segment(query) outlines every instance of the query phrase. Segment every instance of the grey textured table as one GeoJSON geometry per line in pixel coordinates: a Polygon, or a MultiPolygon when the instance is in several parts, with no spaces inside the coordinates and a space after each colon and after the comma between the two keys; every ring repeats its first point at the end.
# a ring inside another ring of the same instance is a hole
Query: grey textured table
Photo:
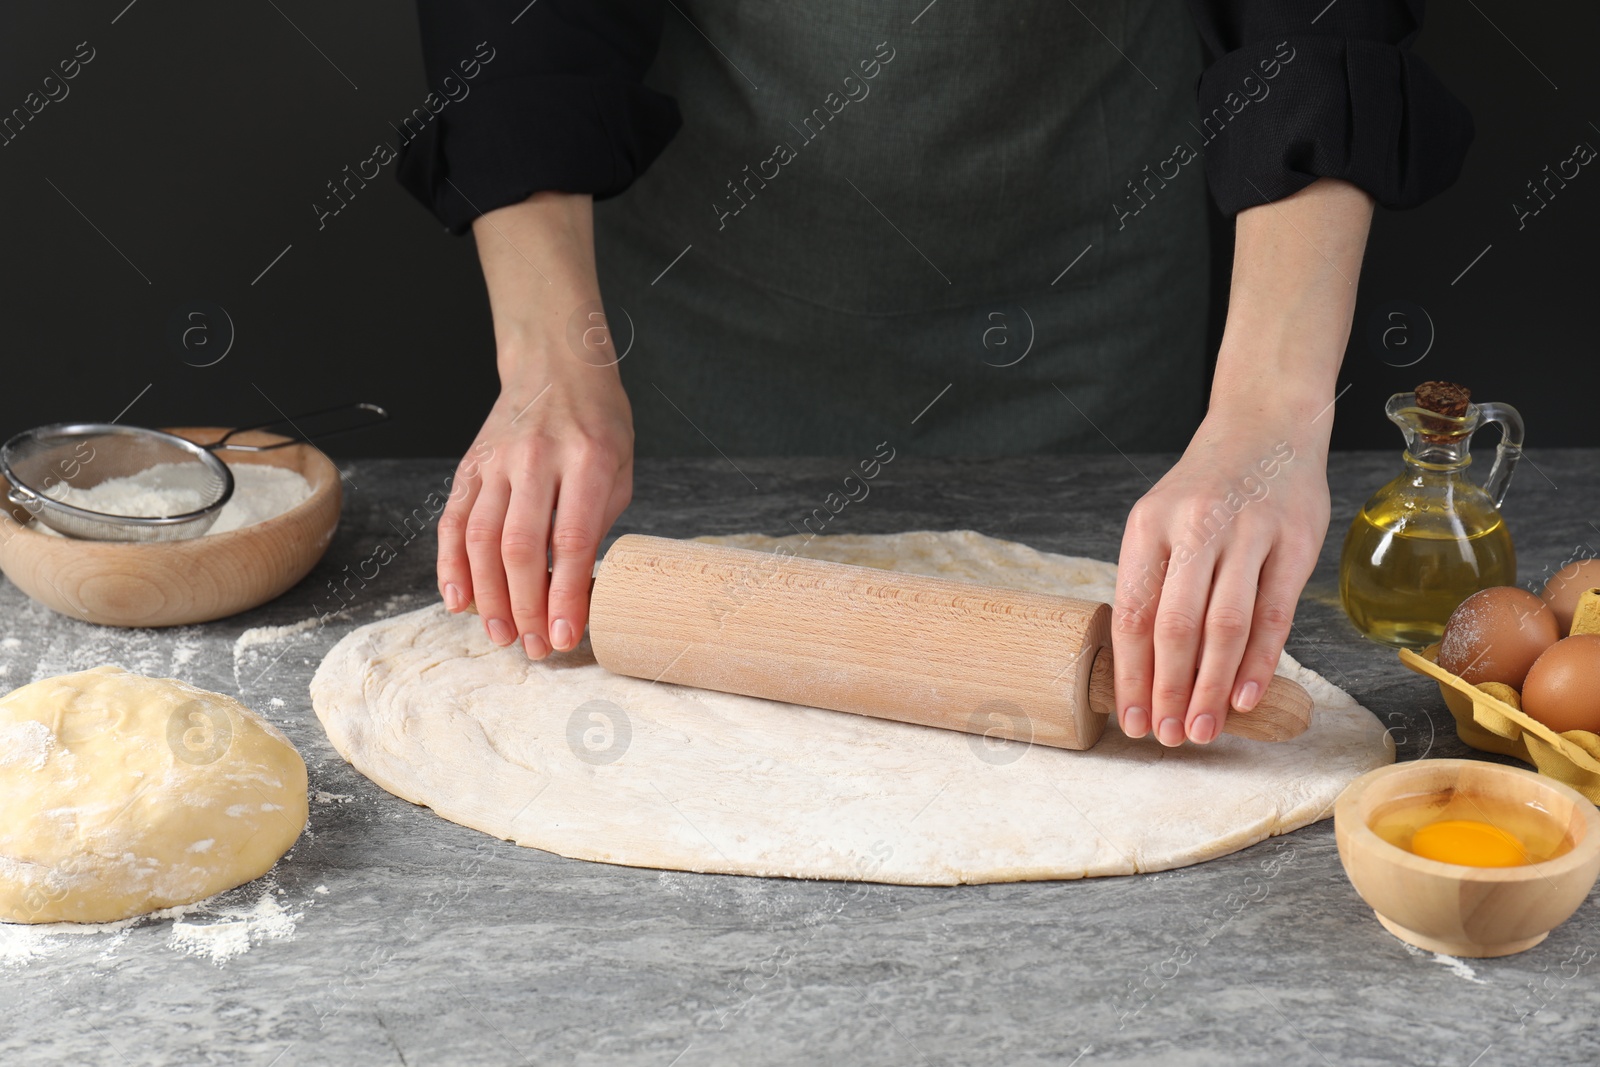
{"type": "MultiPolygon", "coordinates": [[[[382,792],[331,750],[310,708],[306,684],[324,652],[350,627],[423,604],[433,595],[431,533],[402,544],[396,528],[450,473],[447,461],[366,461],[347,464],[347,506],[340,533],[314,575],[274,603],[234,619],[175,631],[106,631],[57,616],[0,587],[0,659],[9,685],[109,662],[235,694],[282,726],[307,758],[314,796],[310,829],[267,882],[234,893],[286,918],[221,963],[189,952],[174,919],[145,920],[117,933],[51,938],[0,958],[0,1062],[8,1064],[632,1064],[662,1067],[715,1063],[1036,1064],[1600,1064],[1600,921],[1591,902],[1538,948],[1508,959],[1461,963],[1408,948],[1382,931],[1343,877],[1328,821],[1197,867],[1147,877],[932,889],[704,876],[580,863],[489,839],[382,792]],[[360,590],[344,622],[292,628],[332,603],[327,582],[368,558],[383,540],[399,554],[360,590]]],[[[828,533],[968,528],[1047,549],[1114,559],[1126,510],[1172,457],[1112,456],[991,461],[897,461],[829,526],[828,533]]],[[[1341,534],[1363,497],[1396,472],[1396,453],[1333,458],[1333,530],[1300,608],[1291,653],[1355,695],[1394,730],[1401,758],[1467,755],[1432,684],[1399,668],[1392,651],[1358,640],[1338,608],[1334,575],[1341,534]]],[[[679,460],[642,463],[634,504],[617,529],[679,536],[752,530],[784,534],[841,483],[848,460],[679,460]]],[[[1600,452],[1534,452],[1507,504],[1527,580],[1580,545],[1600,556],[1600,452]]],[[[202,909],[184,921],[204,926],[228,914],[202,909]]]]}

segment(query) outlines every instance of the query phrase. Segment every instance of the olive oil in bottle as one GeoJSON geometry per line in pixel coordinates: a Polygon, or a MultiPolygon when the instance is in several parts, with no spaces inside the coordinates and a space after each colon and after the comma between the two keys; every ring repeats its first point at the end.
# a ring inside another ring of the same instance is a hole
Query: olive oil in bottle
{"type": "Polygon", "coordinates": [[[1348,616],[1365,637],[1392,645],[1419,647],[1438,641],[1451,612],[1463,599],[1482,588],[1516,582],[1516,549],[1498,507],[1520,453],[1523,426],[1516,411],[1505,404],[1468,404],[1466,390],[1458,386],[1458,405],[1440,404],[1432,387],[1444,383],[1425,383],[1414,393],[1395,394],[1386,407],[1387,414],[1406,433],[1405,472],[1373,494],[1357,515],[1344,541],[1340,566],[1340,594],[1348,616]],[[1490,421],[1501,425],[1503,436],[1484,488],[1466,478],[1471,433],[1490,421]]]}

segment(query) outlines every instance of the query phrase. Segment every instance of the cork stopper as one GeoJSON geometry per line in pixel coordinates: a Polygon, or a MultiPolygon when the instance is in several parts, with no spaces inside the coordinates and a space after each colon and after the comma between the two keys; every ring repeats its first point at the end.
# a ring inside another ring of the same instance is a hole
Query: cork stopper
{"type": "MultiPolygon", "coordinates": [[[[1471,391],[1466,387],[1456,383],[1441,381],[1426,381],[1416,386],[1415,395],[1418,407],[1455,421],[1467,416],[1470,406],[1471,391]]],[[[1459,423],[1448,422],[1443,419],[1431,420],[1424,417],[1421,421],[1424,440],[1435,443],[1448,442],[1462,435],[1459,423]]]]}

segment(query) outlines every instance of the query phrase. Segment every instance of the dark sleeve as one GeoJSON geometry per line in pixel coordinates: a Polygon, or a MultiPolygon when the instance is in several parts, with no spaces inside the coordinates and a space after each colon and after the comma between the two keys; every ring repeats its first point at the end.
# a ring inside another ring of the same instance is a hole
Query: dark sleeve
{"type": "Polygon", "coordinates": [[[1422,0],[1189,0],[1214,60],[1199,79],[1198,96],[1208,182],[1221,209],[1228,214],[1285,197],[1323,177],[1344,179],[1364,189],[1386,208],[1407,208],[1420,204],[1454,183],[1475,132],[1469,111],[1410,49],[1424,20],[1422,0]]]}
{"type": "Polygon", "coordinates": [[[674,100],[641,84],[659,43],[663,5],[655,0],[517,0],[417,0],[430,97],[396,128],[400,138],[398,180],[454,233],[464,233],[479,214],[520,201],[537,191],[589,193],[600,199],[621,193],[660,154],[682,123],[674,100]]]}

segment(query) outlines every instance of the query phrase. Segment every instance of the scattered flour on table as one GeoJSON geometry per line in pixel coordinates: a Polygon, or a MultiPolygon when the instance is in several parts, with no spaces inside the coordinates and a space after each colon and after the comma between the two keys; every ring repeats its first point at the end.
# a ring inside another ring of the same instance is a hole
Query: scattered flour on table
{"type": "Polygon", "coordinates": [[[170,947],[191,956],[201,956],[219,964],[249,951],[252,946],[267,940],[292,939],[296,923],[303,913],[286,910],[269,889],[251,905],[225,908],[216,915],[217,922],[197,923],[180,920],[174,921],[168,943],[170,947]]]}
{"type": "Polygon", "coordinates": [[[1462,959],[1441,953],[1429,953],[1408,943],[1402,942],[1407,952],[1416,957],[1431,956],[1433,962],[1445,967],[1458,977],[1476,984],[1487,984],[1485,980],[1477,976],[1472,966],[1462,959]]]}
{"type": "Polygon", "coordinates": [[[107,938],[105,947],[96,958],[96,963],[107,963],[114,959],[118,950],[128,941],[131,935],[130,930],[124,929],[114,933],[107,938]]]}
{"type": "MultiPolygon", "coordinates": [[[[313,617],[282,625],[256,627],[245,630],[236,638],[233,649],[233,671],[236,683],[243,689],[257,684],[286,656],[295,643],[309,641],[326,623],[326,618],[313,617]],[[280,645],[287,646],[280,649],[271,648],[280,645]]],[[[273,707],[285,706],[280,702],[272,703],[273,707]]]]}
{"type": "MultiPolygon", "coordinates": [[[[157,464],[133,475],[110,479],[83,490],[61,482],[44,492],[49,497],[71,505],[107,514],[141,517],[160,517],[185,514],[202,508],[209,502],[193,484],[195,464],[157,464]]],[[[264,464],[230,465],[235,484],[234,493],[206,534],[213,535],[256,524],[284,513],[311,497],[310,483],[296,471],[264,464]]],[[[56,534],[41,522],[40,532],[56,534]]]]}
{"type": "Polygon", "coordinates": [[[1459,958],[1440,953],[1434,953],[1432,961],[1447,968],[1458,977],[1476,984],[1487,984],[1484,979],[1478,977],[1473,967],[1463,960],[1459,958]]]}
{"type": "MultiPolygon", "coordinates": [[[[200,628],[185,628],[180,632],[144,628],[82,627],[70,630],[60,630],[41,627],[40,641],[29,653],[32,663],[21,663],[14,682],[19,684],[109,664],[149,677],[188,677],[196,669],[203,646],[200,628]],[[192,644],[195,650],[192,656],[182,649],[192,644]]],[[[36,626],[43,620],[25,617],[18,621],[23,625],[36,626]]],[[[37,609],[41,615],[48,610],[41,607],[37,609]]]]}
{"type": "Polygon", "coordinates": [[[176,673],[193,662],[201,650],[202,644],[193,628],[189,628],[183,631],[179,631],[173,643],[171,660],[172,664],[172,670],[176,673]]]}
{"type": "Polygon", "coordinates": [[[354,795],[337,794],[319,790],[314,795],[315,802],[323,804],[338,803],[350,803],[355,799],[354,795]]]}
{"type": "MultiPolygon", "coordinates": [[[[54,923],[33,925],[0,923],[0,968],[21,966],[56,955],[92,936],[106,939],[96,962],[107,962],[129,941],[134,929],[170,920],[172,925],[165,946],[181,955],[202,957],[220,965],[268,940],[291,940],[304,911],[279,901],[280,892],[269,879],[252,883],[193,904],[184,905],[125,920],[99,924],[54,923]]],[[[326,895],[326,887],[319,887],[317,895],[326,895]]]]}
{"type": "Polygon", "coordinates": [[[259,646],[278,643],[308,634],[321,624],[321,619],[314,617],[284,625],[256,627],[245,630],[235,641],[234,654],[236,659],[243,653],[259,646]]]}

